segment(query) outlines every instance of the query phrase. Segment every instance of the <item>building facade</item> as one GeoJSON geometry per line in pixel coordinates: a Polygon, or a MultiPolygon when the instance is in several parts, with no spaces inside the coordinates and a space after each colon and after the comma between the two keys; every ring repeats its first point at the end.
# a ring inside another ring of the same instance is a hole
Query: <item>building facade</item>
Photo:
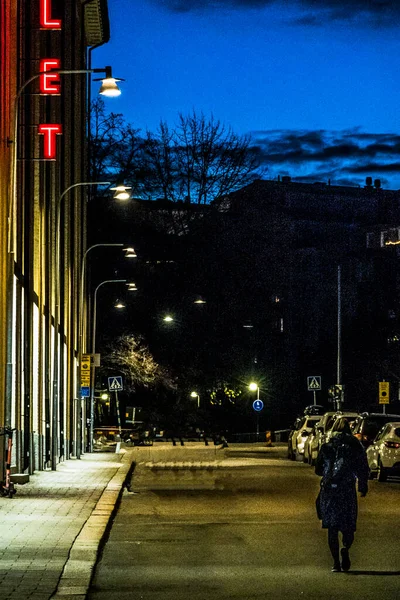
{"type": "MultiPolygon", "coordinates": [[[[79,322],[81,261],[86,247],[86,188],[75,184],[87,181],[87,133],[89,74],[92,48],[109,40],[109,26],[106,0],[64,2],[60,0],[3,0],[0,15],[1,44],[0,67],[4,83],[0,93],[0,233],[1,292],[0,297],[0,361],[0,426],[14,428],[12,469],[15,473],[28,474],[38,469],[56,468],[57,463],[82,451],[82,402],[79,391],[78,370],[79,352],[82,345],[79,322]]],[[[4,465],[4,454],[0,459],[4,465]]]]}

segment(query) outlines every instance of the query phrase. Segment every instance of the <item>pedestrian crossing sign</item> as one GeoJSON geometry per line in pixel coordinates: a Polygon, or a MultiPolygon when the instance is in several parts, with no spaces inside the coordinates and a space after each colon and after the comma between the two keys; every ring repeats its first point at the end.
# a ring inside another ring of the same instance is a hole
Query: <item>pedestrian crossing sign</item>
{"type": "Polygon", "coordinates": [[[321,383],[321,376],[309,376],[308,378],[307,376],[308,390],[311,391],[320,391],[322,386],[321,383]]]}
{"type": "Polygon", "coordinates": [[[113,377],[109,377],[108,380],[108,387],[109,391],[113,391],[115,392],[122,391],[123,389],[123,385],[122,376],[115,376],[113,377]]]}

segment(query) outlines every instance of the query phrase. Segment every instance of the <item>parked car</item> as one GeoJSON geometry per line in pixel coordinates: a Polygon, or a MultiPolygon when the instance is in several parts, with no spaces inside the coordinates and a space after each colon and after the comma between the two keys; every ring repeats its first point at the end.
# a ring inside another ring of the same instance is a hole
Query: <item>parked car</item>
{"type": "Polygon", "coordinates": [[[320,416],[316,415],[312,415],[308,416],[304,416],[300,418],[295,427],[293,433],[290,437],[290,440],[288,448],[288,456],[291,460],[295,460],[300,456],[302,457],[304,453],[304,447],[306,440],[308,436],[311,432],[315,424],[320,420],[320,416]]]}
{"type": "Polygon", "coordinates": [[[335,415],[338,415],[337,411],[332,411],[324,413],[317,424],[317,428],[315,433],[315,437],[313,441],[315,457],[317,456],[320,449],[322,445],[325,441],[325,437],[328,431],[332,425],[334,421],[335,415]]]}
{"type": "Polygon", "coordinates": [[[396,422],[390,422],[383,426],[372,443],[367,450],[367,456],[371,478],[376,476],[379,482],[385,481],[389,475],[400,475],[400,420],[396,422]]]}
{"type": "Polygon", "coordinates": [[[305,442],[304,449],[303,462],[307,463],[314,466],[318,453],[318,428],[320,424],[319,420],[314,426],[311,432],[307,438],[305,442]]]}
{"type": "Polygon", "coordinates": [[[344,412],[342,413],[337,413],[334,417],[333,421],[330,428],[327,432],[325,438],[325,442],[327,442],[335,435],[339,434],[343,429],[345,422],[346,422],[351,426],[359,415],[359,413],[344,412]]]}
{"type": "Polygon", "coordinates": [[[360,414],[353,424],[353,435],[355,435],[366,449],[370,446],[383,426],[390,422],[395,422],[400,421],[400,415],[380,413],[371,413],[365,412],[360,414]]]}

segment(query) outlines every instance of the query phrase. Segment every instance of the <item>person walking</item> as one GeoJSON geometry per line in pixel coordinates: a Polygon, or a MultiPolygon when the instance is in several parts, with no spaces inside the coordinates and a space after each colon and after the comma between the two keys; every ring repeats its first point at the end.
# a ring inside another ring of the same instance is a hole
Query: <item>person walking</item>
{"type": "Polygon", "coordinates": [[[316,502],[318,518],[322,521],[322,528],[328,529],[328,542],[330,551],[334,560],[332,572],[347,572],[351,565],[349,550],[352,545],[356,528],[358,505],[356,486],[361,497],[365,497],[368,491],[368,485],[369,469],[365,451],[361,443],[352,434],[349,424],[345,419],[342,431],[322,446],[317,458],[315,469],[315,473],[322,477],[320,485],[320,491],[316,502]],[[339,554],[339,531],[342,535],[342,548],[339,554]]]}

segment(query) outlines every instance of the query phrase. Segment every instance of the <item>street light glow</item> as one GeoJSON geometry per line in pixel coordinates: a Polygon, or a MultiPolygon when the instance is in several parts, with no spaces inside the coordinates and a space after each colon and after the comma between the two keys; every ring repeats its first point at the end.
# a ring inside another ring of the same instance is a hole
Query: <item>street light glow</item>
{"type": "Polygon", "coordinates": [[[169,315],[167,315],[162,319],[166,322],[171,322],[173,321],[173,317],[169,315]]]}
{"type": "Polygon", "coordinates": [[[135,252],[134,248],[130,247],[126,248],[124,248],[125,256],[125,258],[136,258],[137,256],[136,252],[135,252]]]}
{"type": "Polygon", "coordinates": [[[131,186],[126,186],[123,184],[118,184],[114,187],[109,189],[115,191],[114,198],[114,199],[119,200],[125,201],[130,199],[130,192],[128,192],[128,190],[132,190],[131,186]]]}
{"type": "Polygon", "coordinates": [[[249,390],[252,391],[257,391],[258,387],[258,384],[254,382],[251,382],[249,385],[249,390]]]}

